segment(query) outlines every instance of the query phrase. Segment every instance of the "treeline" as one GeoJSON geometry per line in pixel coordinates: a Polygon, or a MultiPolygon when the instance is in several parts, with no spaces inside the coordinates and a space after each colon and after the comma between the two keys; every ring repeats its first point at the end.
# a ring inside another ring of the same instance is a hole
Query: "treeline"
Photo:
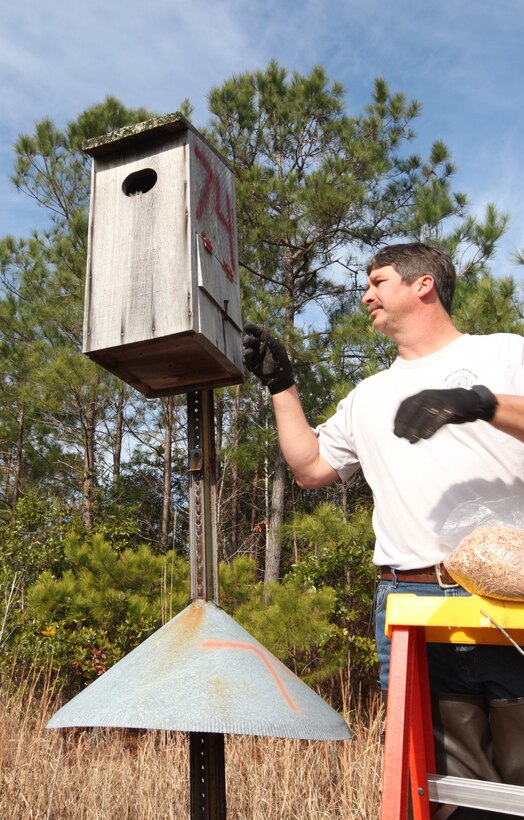
{"type": "MultiPolygon", "coordinates": [[[[90,162],[81,150],[82,141],[156,115],[146,109],[130,110],[110,96],[61,129],[47,118],[16,142],[13,180],[18,190],[37,201],[48,215],[47,228],[24,238],[6,237],[0,241],[0,376],[2,387],[0,418],[0,646],[2,669],[21,676],[30,664],[52,661],[66,685],[86,684],[188,602],[187,442],[185,397],[147,400],[81,354],[90,162]]],[[[236,179],[243,318],[269,325],[289,349],[306,410],[313,425],[323,419],[358,380],[390,363],[395,354],[388,340],[375,335],[360,305],[366,259],[382,244],[413,239],[436,243],[451,253],[460,275],[454,318],[460,329],[471,332],[522,331],[522,296],[513,278],[492,275],[489,269],[509,218],[489,204],[483,218],[473,217],[466,194],[452,190],[455,171],[448,148],[437,138],[423,157],[411,151],[420,106],[377,79],[365,111],[351,115],[345,110],[345,90],[318,66],[306,75],[290,73],[272,61],[265,70],[237,75],[209,92],[209,123],[196,125],[229,161],[236,179]]],[[[374,572],[371,562],[370,492],[362,478],[323,491],[301,492],[291,480],[277,445],[270,403],[264,390],[248,378],[243,386],[215,391],[219,465],[218,508],[222,606],[300,674],[334,688],[341,672],[363,681],[373,674],[374,646],[370,627],[374,572]]],[[[185,100],[179,108],[190,117],[191,105],[185,100]]]]}

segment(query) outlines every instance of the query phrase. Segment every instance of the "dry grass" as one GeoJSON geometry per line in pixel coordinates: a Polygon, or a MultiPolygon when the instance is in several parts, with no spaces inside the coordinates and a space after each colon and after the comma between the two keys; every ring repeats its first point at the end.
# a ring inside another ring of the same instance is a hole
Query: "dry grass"
{"type": "MultiPolygon", "coordinates": [[[[85,820],[163,819],[184,820],[189,817],[189,745],[187,736],[178,733],[154,732],[134,734],[119,730],[66,731],[46,730],[44,725],[58,707],[48,682],[38,688],[34,682],[14,691],[5,686],[0,697],[0,817],[11,820],[41,820],[45,818],[85,820]]],[[[384,718],[377,702],[366,709],[358,707],[348,717],[354,736],[350,742],[311,742],[268,738],[227,736],[226,743],[227,820],[298,820],[332,818],[375,820],[379,815],[380,782],[382,759],[380,738],[384,718]]]]}

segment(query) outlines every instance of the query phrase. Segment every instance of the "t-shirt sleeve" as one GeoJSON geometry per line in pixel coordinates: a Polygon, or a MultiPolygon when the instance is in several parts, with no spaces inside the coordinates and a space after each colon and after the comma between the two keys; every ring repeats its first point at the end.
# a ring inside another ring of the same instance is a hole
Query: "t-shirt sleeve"
{"type": "Polygon", "coordinates": [[[511,351],[508,357],[507,366],[509,370],[509,375],[511,383],[515,390],[516,395],[524,396],[524,338],[516,335],[510,336],[511,342],[511,351]]]}
{"type": "Polygon", "coordinates": [[[336,470],[343,481],[347,480],[350,476],[356,472],[359,466],[359,460],[357,455],[352,432],[351,418],[355,391],[352,391],[347,398],[340,402],[334,415],[325,422],[314,428],[319,440],[319,453],[331,467],[336,470]]]}

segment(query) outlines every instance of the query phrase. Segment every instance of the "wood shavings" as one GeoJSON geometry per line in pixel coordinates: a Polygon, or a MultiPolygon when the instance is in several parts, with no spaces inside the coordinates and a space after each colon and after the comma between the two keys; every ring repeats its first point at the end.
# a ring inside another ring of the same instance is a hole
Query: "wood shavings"
{"type": "Polygon", "coordinates": [[[502,525],[478,527],[462,540],[457,547],[444,562],[445,567],[456,582],[473,594],[501,599],[516,600],[524,600],[524,530],[502,525]]]}

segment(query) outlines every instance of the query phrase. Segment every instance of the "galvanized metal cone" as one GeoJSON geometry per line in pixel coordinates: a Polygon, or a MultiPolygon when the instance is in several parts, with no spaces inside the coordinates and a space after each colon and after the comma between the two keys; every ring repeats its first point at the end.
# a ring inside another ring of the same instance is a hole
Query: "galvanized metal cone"
{"type": "Polygon", "coordinates": [[[350,730],[341,716],[219,607],[210,601],[196,600],[59,710],[48,723],[48,728],[83,727],[119,727],[230,734],[244,734],[319,740],[342,740],[351,738],[350,730]]]}

